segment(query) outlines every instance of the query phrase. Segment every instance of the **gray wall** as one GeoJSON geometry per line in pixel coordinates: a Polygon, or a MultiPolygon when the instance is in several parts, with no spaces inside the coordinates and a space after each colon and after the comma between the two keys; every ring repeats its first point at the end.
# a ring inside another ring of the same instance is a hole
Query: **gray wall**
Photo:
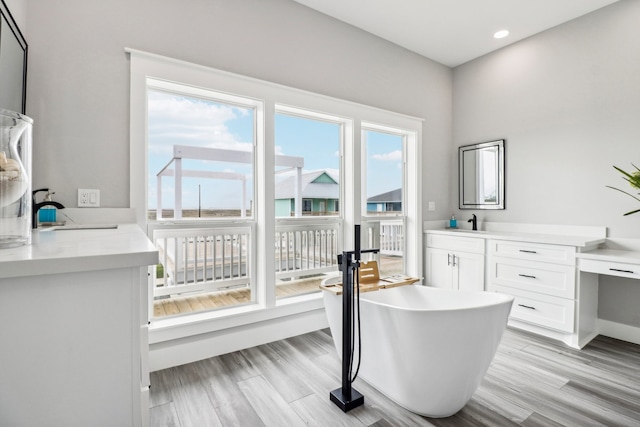
{"type": "Polygon", "coordinates": [[[424,129],[425,200],[436,201],[437,212],[430,212],[432,219],[447,216],[450,203],[448,188],[449,172],[443,158],[450,156],[452,71],[446,67],[288,0],[192,0],[187,3],[170,0],[115,0],[107,2],[94,0],[67,0],[60,2],[27,0],[27,10],[30,63],[27,114],[34,119],[34,185],[51,187],[64,205],[76,207],[77,188],[100,188],[102,207],[128,207],[129,200],[129,62],[123,48],[129,47],[217,68],[302,89],[427,119],[424,129]]]}
{"type": "Polygon", "coordinates": [[[26,29],[26,4],[27,0],[3,0],[9,9],[13,17],[24,36],[26,29]]]}
{"type": "MultiPolygon", "coordinates": [[[[611,185],[633,190],[611,166],[616,165],[629,170],[632,162],[640,167],[640,38],[640,0],[623,0],[610,6],[458,67],[454,69],[454,126],[451,167],[453,171],[458,145],[506,138],[506,210],[477,212],[479,219],[503,222],[608,226],[611,238],[640,238],[640,213],[624,217],[623,213],[640,207],[640,202],[605,187],[611,185]]],[[[601,276],[599,317],[640,327],[640,314],[637,304],[640,299],[640,287],[633,280],[612,279],[601,276]]],[[[454,172],[451,181],[452,203],[457,207],[457,177],[454,172]]],[[[472,212],[459,212],[463,218],[472,212]]]]}
{"type": "MultiPolygon", "coordinates": [[[[616,165],[630,171],[632,161],[640,167],[640,48],[640,0],[620,2],[465,64],[454,69],[454,133],[452,155],[455,161],[457,146],[502,138],[506,139],[506,211],[482,211],[478,216],[485,220],[508,222],[609,226],[609,236],[640,238],[640,213],[624,217],[623,213],[640,207],[640,202],[605,187],[611,185],[632,189],[611,166],[616,165]]],[[[457,196],[457,177],[452,175],[452,195],[457,196]]]]}

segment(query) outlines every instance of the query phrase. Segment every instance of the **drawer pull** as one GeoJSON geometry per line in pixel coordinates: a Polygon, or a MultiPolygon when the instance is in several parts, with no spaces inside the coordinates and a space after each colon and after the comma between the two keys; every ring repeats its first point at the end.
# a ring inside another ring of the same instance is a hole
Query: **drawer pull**
{"type": "Polygon", "coordinates": [[[455,267],[456,265],[456,255],[454,254],[447,254],[448,259],[447,264],[448,266],[452,266],[455,267]]]}
{"type": "Polygon", "coordinates": [[[535,307],[522,304],[518,304],[518,306],[529,309],[534,310],[535,310],[535,307]]]}
{"type": "Polygon", "coordinates": [[[532,279],[536,279],[536,276],[524,274],[519,274],[520,277],[530,278],[532,279]]]}
{"type": "Polygon", "coordinates": [[[537,252],[538,251],[529,250],[525,250],[521,249],[518,251],[525,253],[529,253],[536,254],[537,252]]]}
{"type": "Polygon", "coordinates": [[[634,271],[628,270],[619,269],[613,268],[609,268],[610,271],[620,272],[625,273],[634,274],[634,271]]]}

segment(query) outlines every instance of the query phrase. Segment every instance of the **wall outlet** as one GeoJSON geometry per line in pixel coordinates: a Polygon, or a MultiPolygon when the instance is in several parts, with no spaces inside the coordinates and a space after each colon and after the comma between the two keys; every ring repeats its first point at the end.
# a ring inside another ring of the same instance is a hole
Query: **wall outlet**
{"type": "Polygon", "coordinates": [[[100,207],[100,189],[78,189],[78,207],[100,207]]]}

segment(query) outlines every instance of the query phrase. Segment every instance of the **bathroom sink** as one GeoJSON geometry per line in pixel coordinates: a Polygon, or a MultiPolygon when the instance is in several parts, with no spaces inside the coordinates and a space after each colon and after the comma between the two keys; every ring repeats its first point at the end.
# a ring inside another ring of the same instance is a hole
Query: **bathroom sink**
{"type": "Polygon", "coordinates": [[[481,230],[460,229],[445,229],[448,231],[459,233],[465,233],[478,234],[482,234],[487,233],[487,231],[481,230]]]}

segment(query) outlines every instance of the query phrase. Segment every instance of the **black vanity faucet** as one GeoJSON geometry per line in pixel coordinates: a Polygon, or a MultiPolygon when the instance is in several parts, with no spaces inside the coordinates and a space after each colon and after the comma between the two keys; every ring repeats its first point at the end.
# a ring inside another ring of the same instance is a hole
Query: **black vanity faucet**
{"type": "Polygon", "coordinates": [[[48,187],[32,191],[32,219],[31,217],[32,225],[32,229],[36,229],[38,224],[37,221],[37,214],[40,209],[45,206],[53,206],[60,210],[65,208],[61,203],[53,201],[45,201],[38,203],[35,202],[35,197],[38,192],[44,191],[48,192],[49,191],[48,187]]]}
{"type": "Polygon", "coordinates": [[[472,214],[472,218],[467,221],[472,223],[472,229],[473,231],[477,231],[477,218],[475,214],[472,214]]]}

